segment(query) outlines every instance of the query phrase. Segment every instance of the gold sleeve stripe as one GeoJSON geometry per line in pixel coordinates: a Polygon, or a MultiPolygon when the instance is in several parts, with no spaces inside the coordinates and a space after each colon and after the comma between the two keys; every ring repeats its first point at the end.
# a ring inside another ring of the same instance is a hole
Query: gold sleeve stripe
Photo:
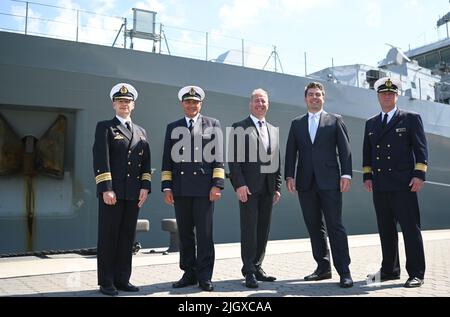
{"type": "Polygon", "coordinates": [[[141,176],[141,180],[144,180],[151,181],[151,174],[149,173],[143,173],[141,176]]]}
{"type": "Polygon", "coordinates": [[[372,173],[372,167],[370,166],[367,166],[363,167],[363,171],[364,175],[366,173],[372,173]]]}
{"type": "Polygon", "coordinates": [[[224,179],[225,177],[225,172],[223,168],[214,168],[213,171],[213,176],[211,177],[215,178],[219,178],[224,179]]]}
{"type": "Polygon", "coordinates": [[[102,177],[104,178],[100,178],[96,179],[96,184],[98,184],[102,182],[109,181],[113,180],[112,179],[111,177],[102,177]]]}
{"type": "Polygon", "coordinates": [[[110,172],[106,172],[108,173],[103,173],[98,175],[95,177],[96,183],[97,184],[101,183],[102,182],[112,180],[112,176],[110,172]]]}
{"type": "Polygon", "coordinates": [[[172,172],[170,171],[162,171],[161,176],[161,181],[172,181],[172,172]]]}
{"type": "Polygon", "coordinates": [[[422,163],[417,163],[415,167],[415,170],[417,170],[425,172],[427,171],[427,165],[422,163]]]}

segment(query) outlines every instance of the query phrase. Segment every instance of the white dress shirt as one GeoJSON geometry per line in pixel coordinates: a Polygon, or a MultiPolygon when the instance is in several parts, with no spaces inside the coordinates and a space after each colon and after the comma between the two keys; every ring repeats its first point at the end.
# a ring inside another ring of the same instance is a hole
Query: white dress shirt
{"type": "MultiPolygon", "coordinates": [[[[319,128],[320,117],[323,111],[323,109],[315,113],[312,113],[308,111],[308,128],[310,135],[310,137],[313,144],[317,133],[318,126],[319,128]]],[[[350,175],[345,174],[340,177],[343,178],[351,179],[350,175]]]]}
{"type": "MultiPolygon", "coordinates": [[[[391,111],[387,112],[388,116],[386,125],[387,124],[388,124],[394,115],[397,110],[397,106],[395,104],[395,106],[391,111]]],[[[381,121],[382,121],[385,114],[385,112],[382,112],[381,115],[381,121]]]]}
{"type": "Polygon", "coordinates": [[[264,148],[267,150],[269,146],[269,140],[268,129],[265,118],[259,119],[254,116],[251,114],[250,113],[250,117],[254,123],[258,130],[259,135],[263,144],[264,148]],[[259,123],[259,122],[261,122],[261,127],[259,123]]]}
{"type": "Polygon", "coordinates": [[[122,125],[128,129],[125,123],[128,122],[129,122],[131,128],[132,123],[131,118],[131,117],[127,119],[125,119],[121,117],[116,115],[116,118],[120,121],[122,125]]]}
{"type": "Polygon", "coordinates": [[[194,127],[199,117],[200,113],[199,113],[194,117],[193,118],[185,117],[185,118],[187,125],[188,128],[190,125],[190,120],[193,120],[193,122],[192,126],[194,127]]]}

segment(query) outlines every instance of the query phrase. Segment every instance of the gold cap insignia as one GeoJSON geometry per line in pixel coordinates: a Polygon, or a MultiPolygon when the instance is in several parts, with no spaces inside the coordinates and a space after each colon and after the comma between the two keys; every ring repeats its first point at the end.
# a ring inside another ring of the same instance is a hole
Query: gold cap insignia
{"type": "Polygon", "coordinates": [[[128,91],[127,87],[123,86],[120,88],[120,93],[124,94],[128,93],[128,91]]]}
{"type": "Polygon", "coordinates": [[[389,88],[392,87],[393,84],[391,80],[389,79],[388,79],[385,84],[385,86],[389,88]]]}
{"type": "Polygon", "coordinates": [[[194,88],[192,86],[189,92],[189,95],[194,96],[196,95],[196,92],[194,88]]]}

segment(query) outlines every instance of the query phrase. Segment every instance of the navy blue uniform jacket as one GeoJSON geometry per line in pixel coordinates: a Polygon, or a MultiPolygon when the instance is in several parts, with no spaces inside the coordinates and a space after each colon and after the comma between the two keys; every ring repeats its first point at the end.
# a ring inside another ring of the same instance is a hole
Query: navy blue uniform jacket
{"type": "Polygon", "coordinates": [[[115,116],[112,120],[102,121],[97,123],[93,151],[95,180],[97,185],[97,195],[99,196],[106,191],[114,191],[116,195],[117,199],[130,200],[139,200],[140,189],[147,189],[151,192],[151,157],[149,143],[144,129],[133,122],[132,127],[133,133],[123,126],[115,116]]]}
{"type": "Polygon", "coordinates": [[[381,128],[381,118],[380,114],[372,117],[366,121],[364,136],[363,151],[363,180],[372,180],[374,190],[383,191],[388,191],[407,190],[412,177],[417,177],[424,180],[427,167],[428,156],[426,139],[422,121],[420,115],[416,113],[398,109],[383,131],[381,128]]]}
{"type": "MultiPolygon", "coordinates": [[[[197,120],[192,130],[190,142],[183,139],[182,135],[175,135],[174,139],[171,138],[173,130],[180,127],[187,128],[187,124],[185,118],[178,120],[167,125],[164,146],[162,165],[161,184],[161,189],[171,189],[174,196],[208,197],[212,186],[224,189],[224,169],[222,144],[213,148],[214,160],[210,160],[204,157],[203,152],[210,142],[216,142],[216,136],[211,130],[212,128],[221,130],[220,122],[216,119],[200,115],[197,120]],[[171,154],[173,147],[181,144],[179,141],[191,143],[185,146],[178,148],[178,154],[182,156],[187,153],[187,159],[182,158],[174,160],[171,154]],[[195,145],[195,138],[201,142],[195,145]]],[[[185,132],[189,130],[184,129],[185,132]]]]}

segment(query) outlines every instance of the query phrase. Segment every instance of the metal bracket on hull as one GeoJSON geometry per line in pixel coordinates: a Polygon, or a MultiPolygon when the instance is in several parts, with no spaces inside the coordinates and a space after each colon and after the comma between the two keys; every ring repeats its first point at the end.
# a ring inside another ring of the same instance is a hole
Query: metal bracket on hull
{"type": "Polygon", "coordinates": [[[65,116],[59,114],[55,121],[39,140],[30,134],[20,139],[4,117],[0,113],[0,176],[13,174],[22,171],[25,177],[25,199],[27,231],[27,251],[33,251],[33,232],[35,216],[35,192],[33,184],[33,178],[38,172],[54,178],[62,179],[64,176],[64,155],[65,141],[67,126],[67,120],[65,116]]]}

